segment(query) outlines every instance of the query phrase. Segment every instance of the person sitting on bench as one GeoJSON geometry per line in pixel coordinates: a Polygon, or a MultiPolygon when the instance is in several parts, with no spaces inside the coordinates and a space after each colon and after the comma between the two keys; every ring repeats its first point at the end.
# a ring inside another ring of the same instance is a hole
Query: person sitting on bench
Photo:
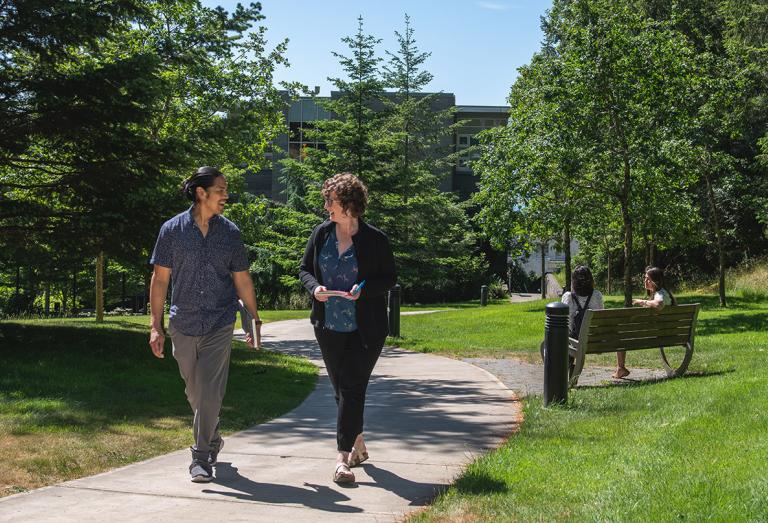
{"type": "MultiPolygon", "coordinates": [[[[647,294],[646,299],[633,299],[631,304],[639,306],[652,308],[660,310],[669,305],[677,305],[676,300],[670,291],[666,289],[663,270],[657,267],[648,267],[645,272],[644,279],[644,284],[647,294]]],[[[617,369],[613,376],[616,378],[622,378],[627,376],[630,372],[626,367],[626,351],[619,351],[617,354],[617,369]]]]}
{"type": "Polygon", "coordinates": [[[588,267],[580,265],[573,270],[571,278],[571,291],[565,292],[560,300],[569,306],[569,336],[578,340],[581,326],[584,316],[585,311],[588,309],[599,310],[604,308],[604,303],[603,296],[600,291],[594,289],[594,281],[592,273],[588,267]]]}

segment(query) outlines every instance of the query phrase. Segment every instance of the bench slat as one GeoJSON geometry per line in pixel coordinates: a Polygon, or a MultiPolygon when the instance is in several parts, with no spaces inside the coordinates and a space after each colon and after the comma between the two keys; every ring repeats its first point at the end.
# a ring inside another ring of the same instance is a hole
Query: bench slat
{"type": "Polygon", "coordinates": [[[619,318],[615,317],[611,318],[593,317],[590,323],[590,328],[606,326],[627,325],[661,325],[667,323],[684,323],[690,325],[694,315],[686,314],[688,315],[672,315],[649,317],[633,317],[619,318]]]}
{"type": "Polygon", "coordinates": [[[592,322],[599,324],[605,323],[609,324],[617,322],[641,322],[666,321],[675,319],[682,320],[692,320],[695,312],[688,310],[682,311],[658,312],[640,309],[629,309],[624,311],[624,314],[607,314],[612,310],[598,311],[594,311],[595,313],[592,322]]]}
{"type": "Polygon", "coordinates": [[[666,307],[660,311],[650,308],[643,308],[639,307],[635,308],[606,309],[593,311],[595,314],[594,319],[603,318],[634,316],[642,317],[645,316],[661,316],[687,314],[692,317],[696,310],[696,304],[682,304],[684,305],[670,306],[666,307]]]}
{"type": "Polygon", "coordinates": [[[592,353],[613,352],[621,350],[629,350],[681,346],[689,341],[689,336],[687,335],[647,337],[634,339],[611,339],[604,341],[594,340],[590,339],[586,352],[588,354],[592,353]]]}
{"type": "Polygon", "coordinates": [[[691,329],[691,322],[687,322],[665,323],[657,325],[642,325],[638,324],[620,325],[603,325],[599,327],[591,327],[589,330],[589,338],[594,339],[606,336],[615,336],[626,337],[631,333],[643,333],[656,334],[660,336],[667,334],[687,334],[691,329]]]}

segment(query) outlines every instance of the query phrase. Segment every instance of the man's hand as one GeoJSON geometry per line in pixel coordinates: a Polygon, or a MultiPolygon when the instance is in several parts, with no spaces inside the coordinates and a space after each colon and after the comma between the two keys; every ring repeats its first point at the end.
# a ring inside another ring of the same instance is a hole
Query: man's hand
{"type": "Polygon", "coordinates": [[[246,333],[246,337],[245,340],[248,345],[253,348],[257,349],[257,350],[262,348],[261,335],[261,325],[256,325],[256,337],[255,344],[253,339],[250,334],[251,333],[246,333]]]}
{"type": "Polygon", "coordinates": [[[164,358],[164,350],[165,336],[161,329],[158,329],[152,326],[151,330],[149,344],[154,355],[158,358],[164,358]]]}

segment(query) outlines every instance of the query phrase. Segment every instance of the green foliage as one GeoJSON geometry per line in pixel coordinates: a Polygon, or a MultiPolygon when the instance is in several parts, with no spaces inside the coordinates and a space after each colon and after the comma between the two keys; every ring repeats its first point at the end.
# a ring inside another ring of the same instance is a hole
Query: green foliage
{"type": "Polygon", "coordinates": [[[510,94],[511,115],[509,128],[489,132],[484,141],[484,154],[479,166],[482,180],[478,202],[485,207],[478,218],[485,231],[499,244],[514,238],[548,239],[560,231],[572,229],[577,237],[591,239],[621,224],[625,256],[625,299],[630,300],[634,235],[652,236],[658,244],[679,244],[696,238],[696,215],[689,188],[696,182],[697,174],[691,167],[696,149],[690,136],[699,94],[695,89],[700,69],[689,41],[669,23],[646,18],[631,5],[600,0],[581,0],[573,2],[556,1],[543,22],[545,38],[542,48],[529,65],[522,68],[510,94]]]}
{"type": "Polygon", "coordinates": [[[358,19],[358,30],[354,36],[341,39],[348,46],[348,55],[336,53],[346,77],[331,79],[338,91],[331,99],[319,102],[335,119],[314,121],[315,129],[303,131],[325,145],[322,149],[309,149],[301,160],[285,160],[282,180],[285,185],[288,208],[305,216],[294,216],[302,223],[311,223],[311,217],[322,214],[322,201],[319,190],[324,179],[338,172],[351,172],[361,178],[369,188],[369,205],[365,218],[388,234],[392,244],[398,269],[398,279],[404,290],[404,299],[411,301],[454,300],[476,292],[487,266],[467,219],[465,207],[457,203],[454,195],[441,192],[439,187],[450,159],[445,143],[453,128],[451,110],[435,111],[433,107],[438,95],[421,92],[432,76],[421,68],[429,54],[418,51],[409,19],[406,15],[404,33],[396,32],[400,49],[390,54],[382,76],[379,71],[380,58],[375,55],[375,46],[380,40],[364,33],[362,17],[358,19]],[[393,91],[384,92],[385,86],[393,91]]]}
{"type": "Polygon", "coordinates": [[[219,165],[228,173],[248,167],[258,169],[264,161],[264,149],[280,130],[284,103],[272,79],[273,68],[284,63],[285,41],[268,50],[260,5],[237,6],[233,12],[203,7],[198,0],[153,1],[149,0],[93,2],[79,1],[67,2],[3,2],[0,6],[0,93],[0,115],[9,123],[0,129],[0,263],[8,271],[24,266],[31,283],[25,287],[33,302],[38,280],[53,283],[100,252],[141,273],[161,223],[184,206],[176,191],[180,181],[199,165],[219,165]]]}
{"type": "Polygon", "coordinates": [[[309,298],[298,280],[299,264],[304,252],[307,240],[312,230],[321,221],[313,214],[302,213],[288,206],[261,198],[229,205],[225,215],[239,225],[244,242],[248,246],[251,263],[250,271],[253,276],[258,301],[261,307],[274,308],[308,308],[309,298]]]}

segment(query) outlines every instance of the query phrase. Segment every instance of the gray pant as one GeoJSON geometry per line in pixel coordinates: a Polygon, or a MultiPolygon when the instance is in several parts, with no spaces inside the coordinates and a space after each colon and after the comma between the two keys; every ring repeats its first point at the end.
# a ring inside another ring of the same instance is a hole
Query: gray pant
{"type": "Polygon", "coordinates": [[[174,357],[178,362],[180,373],[185,382],[185,393],[194,414],[193,429],[195,444],[192,448],[193,453],[209,453],[213,447],[218,448],[220,440],[219,429],[219,415],[227,384],[233,332],[233,324],[201,336],[188,336],[174,330],[172,320],[169,324],[168,333],[172,340],[174,357]]]}

